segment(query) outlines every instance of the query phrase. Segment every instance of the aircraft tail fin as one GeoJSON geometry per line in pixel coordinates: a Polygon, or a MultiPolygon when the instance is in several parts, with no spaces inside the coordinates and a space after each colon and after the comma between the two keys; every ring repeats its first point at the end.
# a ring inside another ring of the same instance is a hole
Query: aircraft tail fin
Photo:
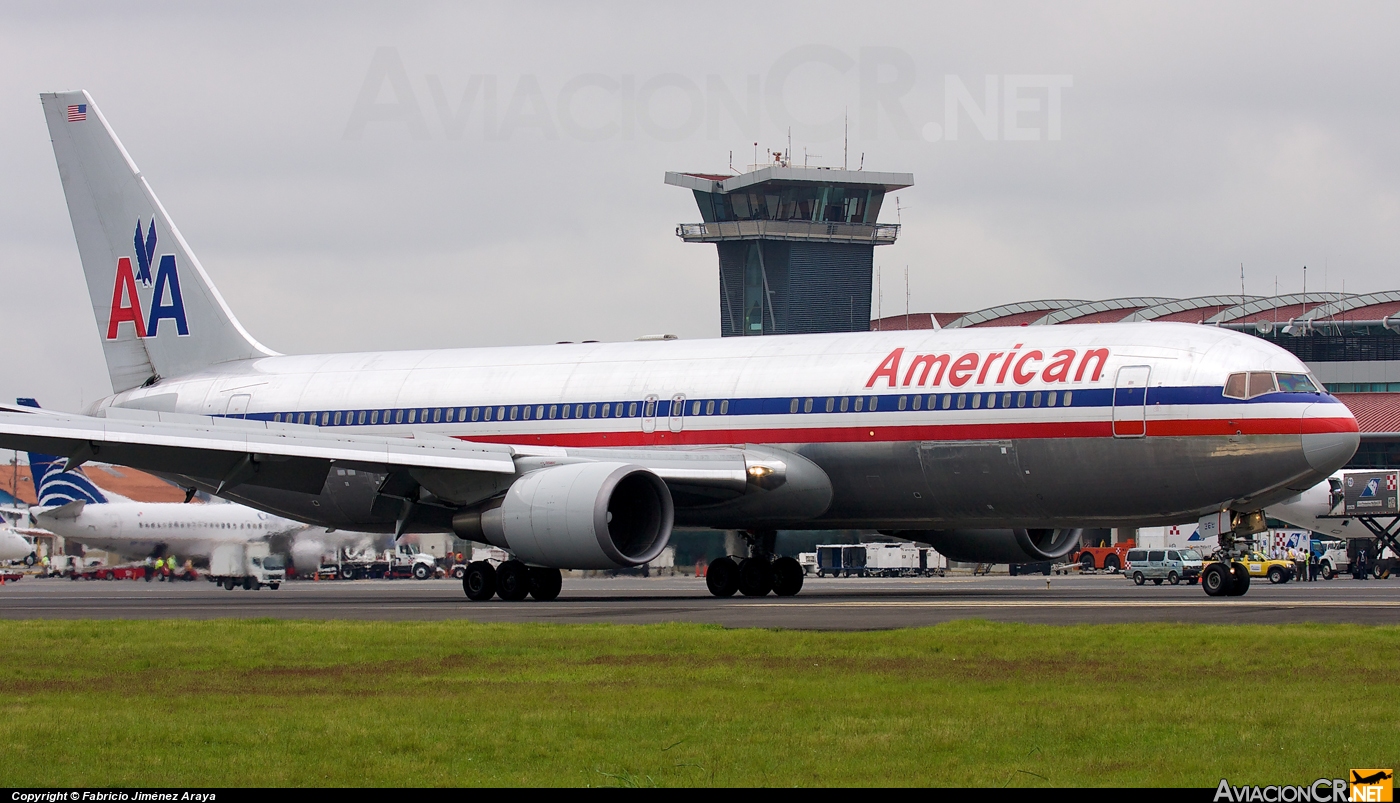
{"type": "Polygon", "coordinates": [[[40,94],[114,391],[119,392],[219,363],[275,354],[254,340],[238,322],[86,90],[40,94]]]}
{"type": "MultiPolygon", "coordinates": [[[[28,458],[38,505],[46,507],[62,506],[74,502],[102,504],[110,501],[104,492],[89,479],[80,467],[63,471],[67,458],[30,452],[28,458]]],[[[21,398],[16,401],[21,406],[39,408],[37,401],[31,398],[21,398]]]]}

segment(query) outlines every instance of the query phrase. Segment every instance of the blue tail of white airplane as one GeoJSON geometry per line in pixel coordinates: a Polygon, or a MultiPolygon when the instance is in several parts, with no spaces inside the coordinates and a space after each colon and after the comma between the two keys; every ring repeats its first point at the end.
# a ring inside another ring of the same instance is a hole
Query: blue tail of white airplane
{"type": "MultiPolygon", "coordinates": [[[[29,452],[28,456],[37,500],[40,506],[55,507],[77,501],[93,504],[108,503],[109,499],[85,474],[81,468],[63,471],[66,458],[29,452]]],[[[39,408],[37,401],[32,398],[19,398],[16,402],[22,406],[39,408]]]]}

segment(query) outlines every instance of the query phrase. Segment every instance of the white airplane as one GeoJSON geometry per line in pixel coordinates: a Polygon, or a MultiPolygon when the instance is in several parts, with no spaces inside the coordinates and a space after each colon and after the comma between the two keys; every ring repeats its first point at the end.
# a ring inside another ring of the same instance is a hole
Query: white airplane
{"type": "Polygon", "coordinates": [[[29,463],[39,503],[27,512],[34,525],[70,540],[130,558],[173,556],[207,561],[218,544],[283,539],[299,570],[315,570],[325,552],[347,545],[359,545],[376,537],[371,533],[333,532],[237,504],[193,504],[138,502],[100,488],[78,467],[63,471],[64,458],[30,452],[29,463]]]}
{"type": "MultiPolygon", "coordinates": [[[[773,555],[775,530],[851,528],[899,531],[957,560],[1028,562],[1059,559],[1078,544],[1080,527],[1177,525],[1229,511],[1221,544],[1235,557],[1264,525],[1263,507],[1313,486],[1346,463],[1358,445],[1357,423],[1292,354],[1250,335],[1198,325],[1161,323],[917,331],[288,356],[266,349],[240,325],[87,92],[41,95],[114,391],[80,416],[20,410],[0,413],[0,446],[65,455],[68,467],[93,458],[156,472],[266,511],[335,528],[390,532],[447,531],[508,550],[514,558],[500,565],[472,564],[463,583],[469,599],[553,599],[560,591],[560,570],[643,565],[660,554],[675,524],[742,530],[753,551],[738,563],[726,557],[711,564],[707,581],[715,595],[797,594],[803,573],[795,559],[773,555]]],[[[1202,583],[1211,596],[1243,594],[1249,584],[1242,565],[1222,565],[1202,583]]]]}
{"type": "Polygon", "coordinates": [[[0,561],[16,561],[25,560],[31,557],[35,551],[34,545],[22,535],[6,525],[0,525],[0,561]]]}

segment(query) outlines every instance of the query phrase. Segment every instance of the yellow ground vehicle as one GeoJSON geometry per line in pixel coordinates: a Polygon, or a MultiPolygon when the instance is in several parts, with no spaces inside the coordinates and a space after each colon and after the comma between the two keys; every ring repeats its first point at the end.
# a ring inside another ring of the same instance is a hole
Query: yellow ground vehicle
{"type": "MultiPolygon", "coordinates": [[[[1267,577],[1270,583],[1277,584],[1285,583],[1293,579],[1296,572],[1294,563],[1288,560],[1267,558],[1264,554],[1253,550],[1244,558],[1235,561],[1246,566],[1248,573],[1251,577],[1267,577]]],[[[1216,560],[1212,558],[1206,561],[1206,565],[1216,560]]]]}

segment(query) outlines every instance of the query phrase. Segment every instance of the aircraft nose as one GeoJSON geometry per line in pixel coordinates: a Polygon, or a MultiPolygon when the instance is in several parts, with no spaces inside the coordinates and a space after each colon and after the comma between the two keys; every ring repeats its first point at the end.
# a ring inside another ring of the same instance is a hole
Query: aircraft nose
{"type": "Polygon", "coordinates": [[[1311,404],[1305,408],[1301,421],[1301,443],[1305,458],[1310,466],[1322,474],[1329,474],[1341,468],[1351,459],[1359,445],[1359,429],[1353,414],[1340,402],[1311,404]]]}

